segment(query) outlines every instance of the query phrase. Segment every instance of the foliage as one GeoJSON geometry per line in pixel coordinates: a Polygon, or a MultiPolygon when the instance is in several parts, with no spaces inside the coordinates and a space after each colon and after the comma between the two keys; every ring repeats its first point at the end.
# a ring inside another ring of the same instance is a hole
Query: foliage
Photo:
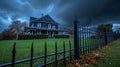
{"type": "Polygon", "coordinates": [[[0,42],[2,39],[2,34],[0,32],[0,42]]]}
{"type": "Polygon", "coordinates": [[[18,36],[18,40],[23,40],[36,39],[41,39],[48,38],[48,35],[42,34],[40,35],[20,35],[18,36]]]}
{"type": "Polygon", "coordinates": [[[59,35],[57,34],[53,36],[56,38],[69,38],[69,35],[59,35]]]}
{"type": "Polygon", "coordinates": [[[95,36],[90,36],[91,39],[95,39],[97,37],[95,36]]]}
{"type": "Polygon", "coordinates": [[[11,40],[15,39],[16,35],[15,37],[14,31],[6,30],[4,30],[1,35],[2,40],[11,40]]]}
{"type": "Polygon", "coordinates": [[[98,26],[97,29],[99,31],[104,31],[104,30],[112,32],[112,29],[113,25],[111,24],[102,24],[98,26]]]}

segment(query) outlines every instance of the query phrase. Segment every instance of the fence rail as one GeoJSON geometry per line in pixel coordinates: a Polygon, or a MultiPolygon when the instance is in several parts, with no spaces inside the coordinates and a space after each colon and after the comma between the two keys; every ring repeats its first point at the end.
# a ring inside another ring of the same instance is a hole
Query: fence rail
{"type": "Polygon", "coordinates": [[[98,48],[98,47],[102,47],[106,45],[110,42],[119,38],[120,38],[120,33],[110,32],[108,32],[105,30],[101,32],[100,31],[96,31],[87,26],[81,26],[79,27],[77,26],[79,22],[77,19],[74,22],[74,48],[70,47],[72,46],[71,41],[69,41],[69,48],[68,50],[64,49],[66,48],[65,44],[65,40],[63,43],[63,49],[62,51],[58,51],[58,48],[57,41],[55,42],[55,46],[52,47],[55,47],[54,53],[47,54],[47,48],[48,50],[47,43],[46,41],[44,44],[44,54],[43,56],[39,56],[35,57],[33,56],[34,54],[34,47],[33,43],[31,44],[30,57],[30,58],[19,60],[16,61],[16,52],[17,54],[16,47],[16,43],[14,43],[12,53],[12,57],[11,59],[12,61],[8,63],[2,64],[1,63],[0,67],[10,66],[15,67],[15,63],[16,64],[27,62],[29,61],[30,63],[30,67],[33,67],[33,60],[35,60],[39,59],[44,58],[44,63],[37,66],[38,67],[45,67],[50,64],[53,64],[54,63],[56,67],[58,66],[58,62],[62,60],[63,60],[64,65],[66,65],[66,59],[69,58],[70,63],[72,59],[73,56],[75,59],[79,59],[80,55],[82,54],[86,54],[98,48]],[[54,57],[55,59],[56,60],[52,60],[48,62],[47,60],[47,56],[48,57],[50,56],[56,56],[54,57]],[[58,58],[59,53],[60,55],[61,53],[63,57],[62,58],[58,58]],[[70,54],[66,55],[67,51],[70,54]],[[73,52],[75,53],[72,53],[73,52]]]}

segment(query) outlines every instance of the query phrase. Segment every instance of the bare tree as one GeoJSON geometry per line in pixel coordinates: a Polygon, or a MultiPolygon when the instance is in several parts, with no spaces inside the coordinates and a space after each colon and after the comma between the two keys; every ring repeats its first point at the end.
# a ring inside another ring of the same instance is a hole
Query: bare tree
{"type": "Polygon", "coordinates": [[[16,39],[18,39],[18,35],[21,34],[25,33],[24,32],[24,27],[28,26],[27,25],[27,23],[25,22],[21,22],[17,20],[15,22],[14,20],[10,26],[9,27],[10,32],[11,30],[12,32],[13,30],[16,35],[16,39]]]}

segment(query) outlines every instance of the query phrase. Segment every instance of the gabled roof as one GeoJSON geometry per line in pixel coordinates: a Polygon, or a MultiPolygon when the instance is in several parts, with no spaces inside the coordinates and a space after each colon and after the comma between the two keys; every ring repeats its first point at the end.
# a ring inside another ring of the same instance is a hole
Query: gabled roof
{"type": "Polygon", "coordinates": [[[46,15],[40,18],[36,18],[32,17],[30,19],[35,22],[38,22],[49,23],[57,25],[59,24],[50,17],[52,16],[46,15]]]}

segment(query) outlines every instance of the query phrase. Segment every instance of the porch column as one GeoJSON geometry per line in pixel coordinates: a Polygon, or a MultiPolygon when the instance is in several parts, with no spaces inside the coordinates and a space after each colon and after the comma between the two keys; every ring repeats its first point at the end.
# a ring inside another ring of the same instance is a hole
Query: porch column
{"type": "Polygon", "coordinates": [[[56,32],[52,31],[52,37],[54,37],[54,33],[56,32]]]}
{"type": "Polygon", "coordinates": [[[41,34],[41,30],[39,30],[39,34],[41,34]]]}
{"type": "Polygon", "coordinates": [[[33,34],[33,30],[32,29],[31,34],[33,34]]]}
{"type": "Polygon", "coordinates": [[[47,34],[48,36],[48,32],[47,30],[47,34]]]}

